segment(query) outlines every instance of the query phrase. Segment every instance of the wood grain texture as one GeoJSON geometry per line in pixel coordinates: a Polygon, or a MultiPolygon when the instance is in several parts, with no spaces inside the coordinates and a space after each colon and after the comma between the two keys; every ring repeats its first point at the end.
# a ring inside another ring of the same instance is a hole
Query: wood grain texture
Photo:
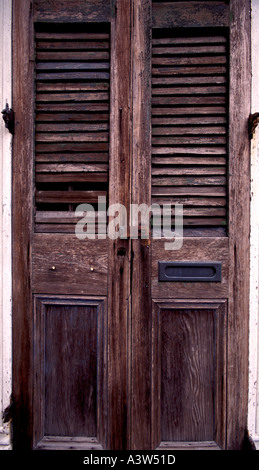
{"type": "Polygon", "coordinates": [[[61,0],[56,0],[54,4],[52,2],[43,0],[35,0],[35,21],[74,22],[89,22],[94,21],[101,22],[110,20],[112,12],[112,0],[98,0],[94,1],[77,0],[76,9],[75,6],[74,1],[66,1],[64,9],[64,2],[61,0]]]}
{"type": "Polygon", "coordinates": [[[31,274],[31,236],[32,232],[33,162],[33,92],[33,61],[33,52],[30,48],[33,44],[33,35],[31,2],[27,0],[14,0],[13,5],[13,99],[12,106],[15,111],[15,134],[13,142],[12,221],[12,242],[13,256],[12,261],[13,283],[12,301],[13,313],[13,368],[12,372],[13,388],[13,398],[16,404],[13,420],[14,431],[13,438],[14,449],[30,450],[32,429],[32,303],[30,294],[31,274]]]}
{"type": "Polygon", "coordinates": [[[80,240],[73,234],[35,234],[33,241],[33,269],[32,288],[34,293],[65,294],[63,293],[78,294],[90,294],[94,295],[98,292],[99,295],[107,295],[107,281],[108,261],[107,240],[80,240]],[[55,270],[51,269],[55,266],[55,270]]]}
{"type": "Polygon", "coordinates": [[[193,1],[187,2],[179,2],[168,4],[168,2],[153,3],[153,27],[160,28],[183,27],[203,27],[228,26],[229,21],[228,14],[228,5],[223,1],[216,1],[212,2],[208,1],[199,2],[193,1]]]}
{"type": "Polygon", "coordinates": [[[230,147],[229,186],[230,201],[229,214],[230,265],[229,321],[228,340],[229,371],[228,380],[228,449],[241,449],[245,434],[247,411],[248,381],[248,350],[249,306],[249,255],[250,199],[250,162],[249,153],[250,146],[247,126],[250,108],[251,69],[250,54],[250,1],[239,2],[232,0],[230,6],[232,19],[230,29],[231,46],[230,51],[230,126],[229,143],[230,147]]]}
{"type": "MultiPolygon", "coordinates": [[[[105,407],[106,401],[106,362],[105,358],[106,332],[106,303],[104,298],[52,297],[39,297],[35,298],[34,330],[35,352],[36,363],[35,384],[34,406],[35,410],[34,435],[34,448],[46,448],[47,444],[42,442],[46,436],[58,436],[62,440],[66,436],[73,438],[94,438],[100,446],[105,445],[106,435],[105,407]]],[[[71,443],[74,449],[81,448],[80,443],[75,439],[71,443]]]]}
{"type": "Polygon", "coordinates": [[[153,304],[153,314],[152,333],[153,337],[152,384],[153,399],[152,410],[152,446],[162,448],[178,448],[178,441],[180,450],[185,440],[185,445],[198,446],[202,442],[205,447],[208,441],[214,442],[213,447],[225,448],[226,400],[226,306],[225,302],[201,301],[161,301],[155,300],[153,304]],[[219,378],[221,383],[219,387],[219,378]]]}

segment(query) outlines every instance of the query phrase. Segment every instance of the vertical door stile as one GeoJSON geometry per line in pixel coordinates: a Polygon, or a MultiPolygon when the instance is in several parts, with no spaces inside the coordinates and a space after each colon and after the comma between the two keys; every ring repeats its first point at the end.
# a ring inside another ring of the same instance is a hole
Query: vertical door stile
{"type": "MultiPolygon", "coordinates": [[[[125,216],[125,210],[118,205],[120,232],[124,234],[125,238],[109,239],[108,299],[108,437],[107,448],[113,450],[126,449],[128,445],[128,372],[127,366],[128,356],[128,326],[130,311],[130,260],[131,256],[130,241],[127,237],[128,229],[128,222],[125,216]]],[[[130,165],[131,149],[131,56],[130,52],[131,34],[131,0],[118,0],[116,7],[116,15],[112,23],[111,46],[111,118],[110,125],[111,131],[110,148],[109,189],[109,208],[114,204],[123,205],[128,216],[129,214],[131,191],[130,165]]],[[[110,214],[110,224],[115,217],[118,221],[116,210],[110,214]]]]}
{"type": "Polygon", "coordinates": [[[131,411],[132,415],[131,430],[131,449],[150,449],[150,390],[151,382],[150,373],[151,295],[150,277],[151,273],[151,261],[150,214],[146,212],[147,220],[143,217],[145,213],[145,204],[148,209],[151,205],[151,77],[151,0],[135,0],[133,14],[133,36],[132,47],[133,69],[133,146],[132,153],[132,203],[135,213],[131,220],[138,226],[138,239],[132,239],[132,329],[131,352],[132,358],[131,381],[131,411]],[[139,206],[139,213],[136,206],[139,206]]]}
{"type": "Polygon", "coordinates": [[[12,245],[13,253],[12,257],[13,283],[12,301],[13,315],[13,398],[16,405],[13,420],[14,431],[13,442],[16,449],[29,449],[32,429],[32,324],[32,301],[30,289],[31,285],[31,244],[33,225],[33,209],[32,204],[33,194],[33,82],[34,61],[33,56],[33,25],[32,6],[30,0],[15,0],[13,4],[13,105],[16,117],[16,127],[13,141],[12,216],[12,245]]]}
{"type": "Polygon", "coordinates": [[[250,211],[250,169],[248,125],[248,117],[250,113],[250,91],[251,83],[250,50],[250,2],[246,0],[243,2],[232,0],[230,4],[231,11],[230,42],[230,93],[229,116],[229,152],[230,156],[229,177],[229,249],[230,253],[229,310],[228,337],[228,380],[227,411],[228,415],[227,436],[227,448],[235,450],[242,447],[246,427],[248,375],[249,285],[249,243],[250,211]],[[235,432],[239,428],[239,433],[235,432]]]}

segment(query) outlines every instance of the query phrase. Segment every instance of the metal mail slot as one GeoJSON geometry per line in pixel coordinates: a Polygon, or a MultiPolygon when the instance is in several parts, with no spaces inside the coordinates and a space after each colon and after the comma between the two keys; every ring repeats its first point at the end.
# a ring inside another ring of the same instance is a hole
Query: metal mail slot
{"type": "Polygon", "coordinates": [[[222,275],[221,272],[222,262],[172,262],[158,261],[158,280],[168,282],[221,282],[222,275]]]}

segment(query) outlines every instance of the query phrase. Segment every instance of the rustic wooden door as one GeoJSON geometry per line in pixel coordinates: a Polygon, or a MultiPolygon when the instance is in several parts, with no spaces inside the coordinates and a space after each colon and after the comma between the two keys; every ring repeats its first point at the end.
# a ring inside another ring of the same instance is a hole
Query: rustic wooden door
{"type": "Polygon", "coordinates": [[[248,350],[249,148],[248,128],[250,76],[249,59],[249,1],[162,2],[147,0],[79,0],[75,1],[13,0],[13,106],[16,116],[13,159],[13,350],[14,447],[18,449],[110,449],[241,448],[246,429],[248,350]],[[182,238],[170,238],[177,204],[183,206],[182,238]],[[162,230],[159,224],[162,205],[170,206],[171,223],[164,213],[162,230]],[[140,218],[146,207],[149,219],[140,218]]]}

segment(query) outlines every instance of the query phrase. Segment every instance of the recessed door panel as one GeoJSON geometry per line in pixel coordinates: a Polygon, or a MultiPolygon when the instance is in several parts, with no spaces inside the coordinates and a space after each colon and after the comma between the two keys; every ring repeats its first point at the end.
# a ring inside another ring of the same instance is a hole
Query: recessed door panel
{"type": "Polygon", "coordinates": [[[153,303],[153,372],[153,436],[157,441],[155,446],[177,447],[177,443],[185,442],[194,445],[203,442],[213,442],[220,447],[225,447],[226,395],[226,331],[227,311],[225,302],[214,304],[208,301],[194,302],[177,302],[161,300],[153,303]],[[221,387],[217,386],[221,379],[221,387]]]}
{"type": "Polygon", "coordinates": [[[105,432],[106,383],[106,359],[105,355],[107,314],[105,299],[60,298],[42,297],[35,296],[35,327],[34,344],[36,356],[36,368],[34,394],[34,405],[36,414],[34,447],[41,448],[51,438],[53,442],[56,437],[66,439],[80,437],[85,439],[85,445],[105,446],[106,439],[105,432]]]}

